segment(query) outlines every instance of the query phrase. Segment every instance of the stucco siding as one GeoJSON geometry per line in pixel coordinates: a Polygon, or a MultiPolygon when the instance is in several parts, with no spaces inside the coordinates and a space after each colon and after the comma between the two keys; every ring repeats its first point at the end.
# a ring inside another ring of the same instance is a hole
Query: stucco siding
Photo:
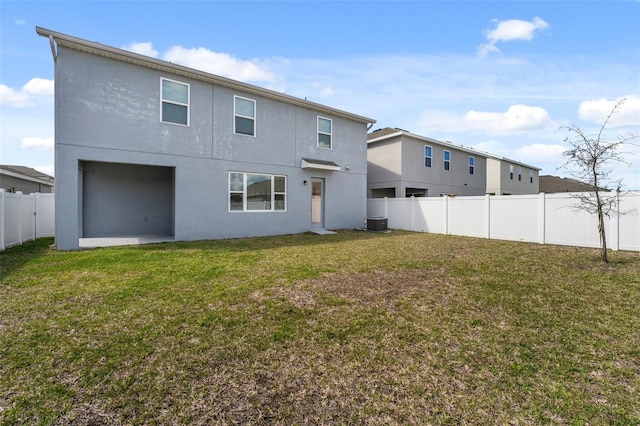
{"type": "Polygon", "coordinates": [[[56,202],[56,244],[62,250],[79,248],[79,238],[134,234],[173,233],[175,240],[191,240],[258,236],[305,232],[311,228],[311,178],[324,178],[324,226],[329,229],[361,227],[366,214],[367,124],[363,122],[235,89],[66,48],[60,46],[56,65],[56,183],[59,189],[56,202]],[[286,176],[286,211],[229,211],[229,176],[231,172],[286,176]],[[189,126],[160,122],[161,77],[190,84],[189,126]],[[256,100],[255,136],[234,134],[234,95],[256,100]],[[317,146],[317,116],[332,119],[331,150],[317,146]],[[336,163],[341,170],[324,170],[302,167],[302,158],[336,163]]]}

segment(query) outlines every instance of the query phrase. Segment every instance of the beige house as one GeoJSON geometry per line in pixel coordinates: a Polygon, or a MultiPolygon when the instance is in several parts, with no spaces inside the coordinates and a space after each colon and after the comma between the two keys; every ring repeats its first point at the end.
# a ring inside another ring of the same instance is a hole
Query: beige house
{"type": "Polygon", "coordinates": [[[511,195],[534,194],[539,193],[539,168],[505,158],[493,156],[487,156],[487,170],[486,193],[493,195],[511,195]]]}
{"type": "Polygon", "coordinates": [[[475,196],[488,194],[499,195],[538,193],[539,168],[534,167],[463,146],[418,135],[402,129],[394,128],[383,128],[368,134],[367,155],[367,189],[369,198],[433,197],[442,196],[475,196]]]}

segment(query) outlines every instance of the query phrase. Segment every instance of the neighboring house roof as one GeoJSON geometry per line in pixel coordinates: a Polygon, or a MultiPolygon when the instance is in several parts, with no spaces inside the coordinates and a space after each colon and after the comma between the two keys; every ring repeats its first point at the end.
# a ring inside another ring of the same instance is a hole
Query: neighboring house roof
{"type": "Polygon", "coordinates": [[[54,59],[56,62],[57,54],[54,44],[83,52],[121,61],[156,70],[166,72],[201,81],[233,89],[294,105],[315,110],[336,116],[367,124],[372,124],[376,122],[374,119],[351,113],[267,89],[180,65],[124,50],[104,45],[97,42],[93,42],[36,26],[36,32],[41,36],[49,38],[54,59]]]}
{"type": "Polygon", "coordinates": [[[51,186],[54,186],[54,177],[48,175],[31,168],[25,166],[11,165],[0,165],[0,174],[11,176],[51,186]]]}
{"type": "Polygon", "coordinates": [[[540,168],[526,164],[521,162],[498,156],[469,147],[458,145],[448,141],[442,141],[418,135],[403,129],[386,127],[388,128],[377,129],[368,134],[368,143],[373,143],[391,138],[397,136],[406,135],[424,142],[427,143],[439,144],[439,145],[485,157],[520,165],[535,170],[541,170],[540,168]]]}
{"type": "MultiPolygon", "coordinates": [[[[548,175],[541,175],[539,178],[539,192],[549,193],[570,192],[589,192],[594,191],[594,186],[569,178],[564,178],[548,175]]],[[[600,190],[608,191],[608,189],[602,189],[600,190]]]]}

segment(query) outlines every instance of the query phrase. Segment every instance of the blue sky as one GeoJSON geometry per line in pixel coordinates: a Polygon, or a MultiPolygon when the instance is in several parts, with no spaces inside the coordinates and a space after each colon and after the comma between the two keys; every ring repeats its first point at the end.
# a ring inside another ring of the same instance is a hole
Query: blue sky
{"type": "MultiPolygon", "coordinates": [[[[566,131],[561,127],[574,124],[587,131],[597,130],[615,102],[626,97],[626,102],[610,123],[608,136],[640,135],[640,1],[369,1],[263,1],[259,2],[185,1],[73,1],[1,1],[0,6],[0,163],[26,165],[54,175],[53,62],[48,40],[35,35],[37,26],[197,68],[376,119],[374,129],[388,126],[482,150],[542,168],[541,174],[567,175],[563,170],[566,131]]],[[[633,166],[617,166],[614,173],[631,189],[640,189],[640,149],[631,146],[626,157],[633,166]]]]}

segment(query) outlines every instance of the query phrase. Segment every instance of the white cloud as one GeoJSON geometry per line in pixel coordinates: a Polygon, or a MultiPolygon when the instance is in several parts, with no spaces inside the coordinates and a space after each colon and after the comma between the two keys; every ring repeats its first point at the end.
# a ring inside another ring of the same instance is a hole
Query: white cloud
{"type": "Polygon", "coordinates": [[[21,107],[30,105],[28,94],[17,91],[5,85],[0,84],[0,103],[4,105],[8,105],[16,107],[21,107]]]}
{"type": "Polygon", "coordinates": [[[23,86],[20,90],[16,90],[0,83],[0,104],[16,107],[22,107],[33,106],[36,97],[44,97],[53,96],[54,92],[54,81],[40,78],[33,78],[23,86]]]}
{"type": "Polygon", "coordinates": [[[498,20],[494,20],[495,27],[485,32],[488,43],[478,46],[477,51],[479,56],[485,56],[490,53],[498,53],[499,49],[496,47],[496,43],[517,40],[529,41],[533,39],[537,31],[548,28],[550,25],[539,17],[535,17],[531,22],[515,19],[506,20],[502,21],[498,20]]]}
{"type": "Polygon", "coordinates": [[[157,57],[159,52],[153,48],[152,42],[136,42],[128,45],[122,46],[123,49],[136,53],[155,58],[157,57]]]}
{"type": "Polygon", "coordinates": [[[14,17],[14,21],[15,25],[20,26],[22,26],[26,24],[27,22],[27,20],[22,18],[14,17]]]}
{"type": "Polygon", "coordinates": [[[611,99],[604,98],[584,101],[580,103],[578,110],[580,120],[590,121],[602,125],[607,117],[611,112],[616,103],[625,98],[623,103],[611,118],[608,124],[608,128],[624,127],[629,126],[640,126],[640,96],[636,95],[630,95],[616,99],[611,99]]]}
{"type": "Polygon", "coordinates": [[[38,78],[32,78],[28,83],[23,86],[22,91],[26,93],[31,95],[44,96],[54,96],[54,81],[46,79],[38,78]]]}
{"type": "Polygon", "coordinates": [[[526,159],[527,162],[534,165],[544,163],[557,163],[559,159],[563,159],[563,154],[566,150],[565,146],[553,144],[533,144],[524,146],[516,150],[514,154],[514,158],[526,159]]]}
{"type": "Polygon", "coordinates": [[[20,147],[24,149],[34,149],[43,150],[52,149],[54,146],[54,138],[52,137],[43,138],[39,137],[24,137],[21,142],[20,147]]]}
{"type": "Polygon", "coordinates": [[[549,24],[538,17],[535,17],[531,22],[514,19],[502,21],[494,20],[497,24],[494,30],[487,31],[486,36],[489,42],[494,43],[500,41],[523,40],[529,41],[533,38],[536,31],[547,28],[549,24]]]}
{"type": "Polygon", "coordinates": [[[503,135],[544,132],[553,129],[557,129],[557,125],[549,116],[547,112],[544,108],[524,105],[513,105],[505,112],[492,112],[471,110],[464,115],[463,121],[466,125],[467,130],[483,132],[490,135],[503,135]]]}
{"type": "Polygon", "coordinates": [[[173,46],[162,56],[165,60],[233,79],[248,82],[275,82],[275,75],[252,61],[241,60],[225,53],[216,52],[202,47],[194,48],[187,48],[180,46],[173,46]]]}

